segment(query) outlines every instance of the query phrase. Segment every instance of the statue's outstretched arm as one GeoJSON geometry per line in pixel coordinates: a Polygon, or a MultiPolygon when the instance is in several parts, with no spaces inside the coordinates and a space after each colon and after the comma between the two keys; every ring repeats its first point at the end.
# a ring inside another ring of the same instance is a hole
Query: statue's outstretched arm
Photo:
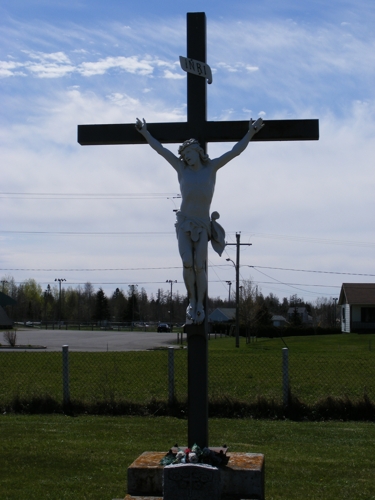
{"type": "Polygon", "coordinates": [[[213,160],[212,161],[217,169],[222,167],[234,158],[239,155],[245,150],[253,136],[261,129],[264,125],[262,118],[258,118],[255,122],[250,121],[249,126],[249,130],[243,138],[237,143],[236,143],[232,149],[218,158],[213,160]]]}
{"type": "Polygon", "coordinates": [[[176,156],[169,150],[162,145],[158,140],[153,137],[147,129],[147,125],[145,120],[140,121],[137,117],[135,127],[138,131],[138,132],[142,134],[150,146],[158,153],[163,157],[171,164],[173,168],[177,169],[178,164],[179,166],[180,161],[177,156],[176,156]]]}

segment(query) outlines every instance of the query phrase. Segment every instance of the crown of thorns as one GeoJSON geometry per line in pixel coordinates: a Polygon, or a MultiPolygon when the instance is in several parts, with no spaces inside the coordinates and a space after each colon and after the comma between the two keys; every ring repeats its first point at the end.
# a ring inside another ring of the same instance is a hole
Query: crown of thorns
{"type": "Polygon", "coordinates": [[[197,145],[200,149],[201,147],[199,143],[196,139],[190,139],[185,141],[184,141],[182,145],[179,147],[178,152],[181,155],[184,150],[188,147],[193,145],[197,145]]]}

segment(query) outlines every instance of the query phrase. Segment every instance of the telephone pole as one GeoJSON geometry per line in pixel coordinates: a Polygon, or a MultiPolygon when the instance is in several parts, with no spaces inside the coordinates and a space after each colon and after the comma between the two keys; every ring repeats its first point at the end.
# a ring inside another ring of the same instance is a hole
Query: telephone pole
{"type": "MultiPolygon", "coordinates": [[[[243,245],[251,246],[251,243],[240,243],[240,237],[241,233],[237,231],[236,236],[236,243],[226,243],[226,245],[236,245],[236,263],[234,264],[236,271],[236,328],[235,333],[236,343],[236,347],[239,347],[239,281],[240,259],[240,246],[243,245]]],[[[230,258],[225,260],[234,262],[230,258]]]]}
{"type": "Polygon", "coordinates": [[[171,332],[172,330],[172,317],[173,297],[173,293],[172,295],[173,289],[173,283],[177,283],[177,280],[166,280],[166,283],[170,283],[171,287],[170,296],[170,316],[171,332]]]}
{"type": "Polygon", "coordinates": [[[333,325],[336,329],[337,324],[336,326],[336,306],[338,299],[339,298],[333,298],[334,304],[334,312],[333,325]]]}
{"type": "Polygon", "coordinates": [[[231,288],[232,282],[230,281],[226,281],[226,283],[227,283],[229,287],[228,302],[228,307],[230,307],[231,295],[231,288]]]}
{"type": "Polygon", "coordinates": [[[63,278],[55,278],[55,282],[56,280],[59,284],[59,323],[61,322],[62,308],[62,299],[61,286],[62,282],[64,282],[67,280],[63,278]]]}
{"type": "Polygon", "coordinates": [[[138,286],[137,284],[130,284],[129,287],[131,291],[131,295],[132,307],[132,327],[134,327],[135,306],[135,300],[136,302],[135,296],[138,286]]]}

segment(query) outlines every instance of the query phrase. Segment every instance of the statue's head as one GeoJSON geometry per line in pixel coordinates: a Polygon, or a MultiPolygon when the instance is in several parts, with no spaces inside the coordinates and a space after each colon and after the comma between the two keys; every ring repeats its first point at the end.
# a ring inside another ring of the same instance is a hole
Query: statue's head
{"type": "Polygon", "coordinates": [[[180,159],[186,163],[184,156],[184,152],[185,153],[190,149],[197,151],[202,162],[202,163],[206,163],[209,159],[209,157],[204,151],[197,140],[195,139],[190,139],[185,141],[184,141],[182,145],[179,147],[178,152],[180,156],[180,159]]]}

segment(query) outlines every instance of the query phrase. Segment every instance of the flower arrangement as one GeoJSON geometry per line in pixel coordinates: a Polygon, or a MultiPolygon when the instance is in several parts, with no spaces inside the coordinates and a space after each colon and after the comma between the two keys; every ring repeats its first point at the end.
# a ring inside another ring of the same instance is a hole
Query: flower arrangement
{"type": "Polygon", "coordinates": [[[224,451],[224,448],[226,451],[226,445],[218,452],[212,449],[205,447],[202,449],[195,443],[192,448],[181,448],[176,444],[166,455],[160,462],[161,465],[166,466],[166,465],[190,463],[195,464],[206,464],[218,467],[227,465],[229,458],[224,451]]]}

